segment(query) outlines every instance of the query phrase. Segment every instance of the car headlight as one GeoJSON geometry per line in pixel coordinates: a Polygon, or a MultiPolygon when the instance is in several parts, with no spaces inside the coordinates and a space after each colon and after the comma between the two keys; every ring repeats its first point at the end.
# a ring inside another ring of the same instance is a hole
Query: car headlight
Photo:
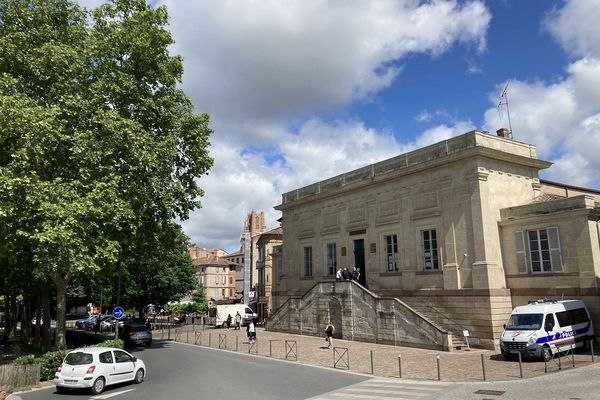
{"type": "Polygon", "coordinates": [[[538,334],[532,334],[532,335],[528,340],[528,345],[534,345],[536,343],[537,335],[538,334]]]}

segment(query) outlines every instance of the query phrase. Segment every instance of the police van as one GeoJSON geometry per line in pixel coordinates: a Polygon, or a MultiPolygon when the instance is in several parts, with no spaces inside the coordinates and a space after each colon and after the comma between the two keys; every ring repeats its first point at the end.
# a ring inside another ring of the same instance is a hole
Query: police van
{"type": "Polygon", "coordinates": [[[587,346],[594,335],[593,327],[589,312],[586,307],[584,302],[579,300],[540,300],[531,301],[526,305],[515,307],[504,327],[504,330],[500,339],[500,347],[502,355],[507,359],[515,359],[519,352],[522,357],[539,358],[548,362],[557,353],[583,346],[587,346]]]}

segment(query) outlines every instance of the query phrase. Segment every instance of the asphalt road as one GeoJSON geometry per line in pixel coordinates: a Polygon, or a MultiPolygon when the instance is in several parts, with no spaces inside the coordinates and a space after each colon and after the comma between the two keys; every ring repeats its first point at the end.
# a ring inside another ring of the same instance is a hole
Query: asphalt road
{"type": "Polygon", "coordinates": [[[148,368],[146,380],[141,384],[127,384],[109,387],[102,394],[93,396],[86,391],[72,391],[63,395],[56,394],[54,386],[43,389],[20,394],[23,400],[73,399],[114,399],[118,400],[141,399],[149,400],[168,399],[192,400],[199,399],[249,400],[258,399],[263,400],[274,399],[299,400],[313,397],[367,380],[369,377],[365,376],[260,357],[239,353],[223,351],[203,347],[167,342],[154,342],[151,348],[146,349],[140,348],[131,352],[144,361],[148,368]]]}

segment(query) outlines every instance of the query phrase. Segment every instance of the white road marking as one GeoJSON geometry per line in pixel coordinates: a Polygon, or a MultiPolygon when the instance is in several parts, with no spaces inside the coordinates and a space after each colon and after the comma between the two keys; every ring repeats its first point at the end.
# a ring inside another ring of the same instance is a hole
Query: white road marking
{"type": "Polygon", "coordinates": [[[129,389],[127,390],[120,391],[118,392],[113,392],[108,394],[93,396],[95,397],[90,397],[90,399],[97,400],[109,399],[109,398],[117,396],[134,390],[136,389],[129,389]]]}

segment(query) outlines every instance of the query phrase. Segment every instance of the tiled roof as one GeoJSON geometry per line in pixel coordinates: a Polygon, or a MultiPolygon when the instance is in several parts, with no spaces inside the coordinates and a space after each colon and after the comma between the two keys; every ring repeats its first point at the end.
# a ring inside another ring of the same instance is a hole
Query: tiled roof
{"type": "Polygon", "coordinates": [[[193,259],[193,264],[197,266],[208,266],[206,265],[215,266],[229,266],[230,264],[228,261],[223,258],[218,257],[214,255],[209,255],[206,257],[201,257],[194,260],[193,259]]]}

